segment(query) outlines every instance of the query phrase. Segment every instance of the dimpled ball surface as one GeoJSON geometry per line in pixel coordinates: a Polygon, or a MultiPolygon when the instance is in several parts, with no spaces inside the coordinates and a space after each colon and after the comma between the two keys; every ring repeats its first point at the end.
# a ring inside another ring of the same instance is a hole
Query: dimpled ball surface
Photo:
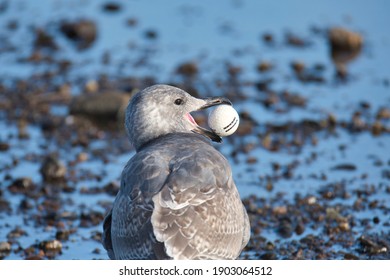
{"type": "Polygon", "coordinates": [[[209,127],[217,134],[220,136],[228,136],[232,134],[237,130],[239,123],[239,116],[236,110],[232,106],[228,105],[219,105],[214,108],[209,114],[208,123],[209,127]]]}

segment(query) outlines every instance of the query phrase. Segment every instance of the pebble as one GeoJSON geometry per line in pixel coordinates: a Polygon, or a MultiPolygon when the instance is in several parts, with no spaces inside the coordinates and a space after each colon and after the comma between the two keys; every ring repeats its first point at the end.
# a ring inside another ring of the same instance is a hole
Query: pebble
{"type": "Polygon", "coordinates": [[[257,70],[262,73],[265,72],[266,72],[272,69],[273,67],[273,65],[269,62],[264,61],[260,62],[257,66],[257,70]]]}
{"type": "Polygon", "coordinates": [[[291,67],[295,72],[297,74],[301,74],[305,69],[305,64],[303,62],[297,61],[295,61],[291,63],[291,67]]]}
{"type": "Polygon", "coordinates": [[[56,240],[63,241],[65,241],[69,239],[70,231],[68,230],[58,230],[56,233],[55,238],[56,236],[56,240]]]}
{"type": "Polygon", "coordinates": [[[3,212],[7,212],[7,213],[11,212],[12,209],[9,201],[1,197],[1,194],[0,196],[0,213],[3,212]]]}
{"type": "Polygon", "coordinates": [[[0,243],[0,251],[1,253],[8,252],[8,254],[11,250],[11,244],[9,242],[3,241],[1,242],[0,243]]]}
{"type": "Polygon", "coordinates": [[[182,76],[192,77],[198,74],[199,70],[198,65],[194,62],[185,62],[177,67],[176,72],[179,74],[184,75],[182,76]]]}
{"type": "Polygon", "coordinates": [[[377,119],[386,119],[386,120],[390,119],[390,109],[388,108],[380,108],[377,113],[376,116],[377,119]]]}
{"type": "Polygon", "coordinates": [[[10,147],[10,145],[8,143],[4,142],[0,142],[0,152],[8,151],[10,147]]]}
{"type": "Polygon", "coordinates": [[[84,162],[88,160],[89,158],[89,157],[88,153],[84,152],[79,152],[81,153],[77,154],[76,161],[80,163],[80,162],[84,162]]]}
{"type": "Polygon", "coordinates": [[[58,240],[49,240],[47,241],[42,241],[39,245],[39,247],[43,249],[45,251],[52,251],[61,250],[62,248],[62,243],[58,240]]]}
{"type": "Polygon", "coordinates": [[[293,227],[292,226],[291,221],[288,219],[282,219],[280,222],[279,226],[277,231],[280,236],[284,238],[288,238],[292,236],[294,231],[293,227]]]}
{"type": "Polygon", "coordinates": [[[96,248],[91,252],[94,254],[100,254],[101,253],[101,249],[100,248],[96,248]]]}
{"type": "Polygon", "coordinates": [[[359,257],[353,254],[349,253],[345,253],[344,255],[344,259],[347,260],[359,260],[359,257]]]}
{"type": "Polygon", "coordinates": [[[27,232],[19,227],[16,227],[7,234],[7,238],[10,239],[15,239],[19,238],[23,236],[28,236],[27,232]]]}
{"type": "Polygon", "coordinates": [[[107,12],[117,12],[121,10],[122,8],[120,3],[114,2],[108,2],[103,5],[103,10],[107,12]]]}
{"type": "Polygon", "coordinates": [[[339,164],[331,168],[331,170],[336,170],[351,171],[355,171],[357,168],[355,164],[345,163],[341,164],[339,164]]]}
{"type": "Polygon", "coordinates": [[[94,93],[98,92],[99,88],[99,83],[95,80],[91,80],[87,81],[84,87],[84,91],[87,93],[94,93]]]}
{"type": "Polygon", "coordinates": [[[374,216],[373,221],[375,224],[379,224],[380,222],[380,221],[379,217],[375,217],[374,216]]]}
{"type": "Polygon", "coordinates": [[[358,240],[363,251],[365,253],[372,255],[378,254],[385,253],[388,251],[387,247],[380,245],[368,237],[366,237],[365,235],[361,235],[358,240]]]}
{"type": "Polygon", "coordinates": [[[295,228],[295,233],[298,235],[304,234],[302,233],[305,231],[305,227],[304,223],[300,222],[299,222],[295,228]]]}
{"type": "Polygon", "coordinates": [[[0,260],[3,259],[10,254],[11,250],[11,244],[8,242],[3,241],[1,242],[0,243],[0,260]]]}
{"type": "Polygon", "coordinates": [[[35,37],[33,45],[34,45],[35,49],[40,49],[44,48],[48,49],[57,50],[58,48],[58,46],[54,39],[46,30],[39,28],[37,29],[36,29],[34,33],[35,37]]]}
{"type": "Polygon", "coordinates": [[[311,196],[307,198],[307,204],[312,205],[316,203],[317,202],[317,198],[313,196],[311,196]]]}
{"type": "Polygon", "coordinates": [[[259,259],[262,260],[276,260],[278,259],[275,253],[271,252],[267,253],[265,253],[260,256],[259,259]]]}
{"type": "Polygon", "coordinates": [[[263,41],[269,44],[274,43],[274,36],[270,33],[264,33],[262,36],[263,41]]]}
{"type": "Polygon", "coordinates": [[[380,121],[376,121],[372,124],[371,131],[374,136],[379,136],[384,130],[384,128],[381,122],[380,121]]]}
{"type": "Polygon", "coordinates": [[[334,27],[336,28],[331,28],[328,32],[328,39],[330,44],[333,51],[338,50],[343,51],[341,50],[352,51],[360,50],[362,46],[363,42],[363,40],[362,36],[358,33],[348,30],[344,28],[334,27]]]}
{"type": "Polygon", "coordinates": [[[83,50],[88,48],[92,46],[95,41],[97,37],[97,27],[94,21],[83,19],[81,20],[71,21],[65,21],[61,22],[60,27],[60,31],[70,40],[75,43],[75,44],[79,50],[83,50]]]}
{"type": "Polygon", "coordinates": [[[336,68],[336,73],[337,77],[343,80],[348,77],[348,73],[347,69],[346,64],[353,60],[359,55],[362,48],[363,42],[363,38],[359,33],[353,32],[344,28],[337,28],[339,27],[329,29],[328,34],[328,40],[330,47],[332,60],[334,61],[336,68]]]}
{"type": "Polygon", "coordinates": [[[44,158],[42,165],[40,169],[40,172],[45,182],[46,181],[53,181],[66,179],[65,178],[67,170],[65,166],[56,156],[50,155],[44,158]]]}
{"type": "Polygon", "coordinates": [[[18,178],[13,181],[8,187],[8,189],[11,193],[16,194],[28,194],[32,192],[36,189],[36,185],[34,183],[31,178],[27,177],[21,177],[23,178],[18,178]]]}
{"type": "Polygon", "coordinates": [[[350,226],[348,222],[340,222],[338,226],[339,229],[343,231],[348,231],[350,230],[350,226]]]}

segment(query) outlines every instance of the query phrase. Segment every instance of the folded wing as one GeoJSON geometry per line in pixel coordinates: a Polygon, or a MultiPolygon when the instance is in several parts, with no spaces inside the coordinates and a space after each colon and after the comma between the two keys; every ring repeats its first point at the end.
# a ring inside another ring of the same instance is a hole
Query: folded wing
{"type": "Polygon", "coordinates": [[[191,160],[179,160],[171,167],[171,171],[161,191],[153,197],[154,205],[152,220],[153,229],[157,240],[164,243],[167,255],[175,259],[236,259],[249,239],[249,221],[232,178],[231,170],[225,158],[215,150],[215,154],[206,156],[201,153],[195,154],[191,160]]]}

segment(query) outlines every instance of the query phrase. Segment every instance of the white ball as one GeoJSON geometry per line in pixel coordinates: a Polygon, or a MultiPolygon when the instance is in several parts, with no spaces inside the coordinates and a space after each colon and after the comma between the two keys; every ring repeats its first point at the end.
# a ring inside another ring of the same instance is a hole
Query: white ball
{"type": "Polygon", "coordinates": [[[217,134],[220,136],[228,136],[234,133],[237,129],[239,125],[239,116],[236,110],[232,106],[228,105],[219,105],[214,108],[209,114],[208,123],[209,127],[217,134]]]}

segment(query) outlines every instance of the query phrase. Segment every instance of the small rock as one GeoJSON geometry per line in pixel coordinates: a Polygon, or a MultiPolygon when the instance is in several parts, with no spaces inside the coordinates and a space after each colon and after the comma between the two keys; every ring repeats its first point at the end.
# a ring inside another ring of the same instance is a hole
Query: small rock
{"type": "Polygon", "coordinates": [[[77,115],[83,115],[94,119],[101,120],[118,120],[119,116],[124,116],[124,112],[130,98],[128,94],[120,92],[104,92],[91,95],[90,94],[86,94],[74,97],[70,105],[70,114],[77,115]]]}
{"type": "Polygon", "coordinates": [[[185,62],[177,67],[176,72],[179,74],[184,75],[182,76],[192,77],[198,74],[199,71],[198,66],[195,62],[185,62]]]}
{"type": "Polygon", "coordinates": [[[305,230],[305,225],[301,222],[299,222],[296,227],[295,229],[295,233],[298,235],[301,235],[305,230]]]}
{"type": "Polygon", "coordinates": [[[368,237],[362,235],[358,240],[362,249],[363,252],[369,254],[369,255],[373,255],[382,253],[386,253],[388,249],[387,248],[387,247],[380,245],[368,237]]]}
{"type": "Polygon", "coordinates": [[[121,7],[120,3],[112,2],[108,2],[103,5],[103,10],[107,12],[116,12],[120,11],[122,7],[121,7]]]}
{"type": "Polygon", "coordinates": [[[103,221],[104,217],[104,215],[100,212],[95,211],[91,211],[88,213],[82,213],[80,217],[80,227],[84,227],[84,228],[88,227],[92,227],[97,225],[101,223],[103,221]]]}
{"type": "Polygon", "coordinates": [[[42,165],[40,169],[40,172],[45,182],[46,181],[53,181],[60,180],[64,179],[66,174],[67,170],[64,164],[63,164],[58,160],[56,156],[52,155],[48,155],[44,160],[42,165]]]}
{"type": "Polygon", "coordinates": [[[133,27],[137,25],[138,24],[138,20],[135,18],[129,18],[128,20],[127,18],[126,24],[129,26],[133,27]]]}
{"type": "Polygon", "coordinates": [[[96,93],[99,89],[99,83],[95,80],[89,80],[89,82],[88,80],[84,86],[84,89],[86,93],[96,93]]]}
{"type": "Polygon", "coordinates": [[[371,131],[374,136],[379,136],[384,130],[384,128],[381,122],[380,121],[376,121],[372,124],[371,131]]]}
{"type": "Polygon", "coordinates": [[[293,255],[295,257],[292,259],[297,260],[302,260],[306,259],[304,257],[303,250],[301,249],[299,249],[291,255],[293,255]]]}
{"type": "Polygon", "coordinates": [[[317,198],[315,196],[311,196],[307,198],[307,204],[312,205],[316,203],[317,202],[317,198]]]}
{"type": "Polygon", "coordinates": [[[269,44],[274,43],[274,36],[270,33],[264,33],[262,36],[262,38],[264,42],[269,44]]]}
{"type": "Polygon", "coordinates": [[[91,234],[91,239],[97,241],[97,242],[101,242],[102,238],[102,232],[98,231],[93,231],[91,234]]]}
{"type": "Polygon", "coordinates": [[[330,47],[331,57],[336,67],[336,72],[338,77],[343,79],[347,77],[348,73],[347,72],[346,64],[351,61],[355,59],[360,53],[362,48],[363,43],[363,39],[361,35],[343,28],[331,28],[328,32],[328,40],[330,47]]]}
{"type": "Polygon", "coordinates": [[[7,151],[9,150],[10,146],[8,143],[4,142],[0,142],[0,152],[7,151]]]}
{"type": "Polygon", "coordinates": [[[279,235],[283,237],[284,238],[288,238],[292,236],[294,231],[293,227],[292,226],[291,222],[289,219],[283,218],[281,221],[277,231],[279,235]]]}
{"type": "Polygon", "coordinates": [[[281,96],[284,101],[289,105],[292,106],[303,107],[305,106],[307,102],[306,99],[298,94],[295,94],[285,91],[281,96]]]}
{"type": "Polygon", "coordinates": [[[48,241],[42,241],[39,245],[39,247],[45,251],[54,250],[61,250],[62,248],[62,243],[60,241],[56,240],[50,240],[48,241]]]}
{"type": "Polygon", "coordinates": [[[355,171],[357,169],[356,165],[347,163],[343,164],[339,164],[331,168],[331,170],[336,170],[351,171],[355,171]]]}
{"type": "Polygon", "coordinates": [[[242,136],[248,135],[252,133],[254,125],[252,122],[245,120],[240,120],[240,124],[236,132],[237,135],[242,136]]]}
{"type": "Polygon", "coordinates": [[[69,239],[70,231],[68,230],[59,230],[57,231],[55,236],[57,240],[60,240],[65,241],[69,239]]]}
{"type": "Polygon", "coordinates": [[[326,208],[326,217],[328,220],[332,220],[336,221],[340,223],[342,223],[346,222],[346,218],[344,217],[334,208],[328,207],[330,208],[326,208]]]}
{"type": "Polygon", "coordinates": [[[285,206],[278,206],[273,208],[273,213],[276,215],[285,215],[287,212],[287,207],[285,206]]]}
{"type": "Polygon", "coordinates": [[[286,43],[291,46],[298,47],[305,47],[311,44],[310,43],[310,42],[296,35],[291,33],[287,33],[285,36],[286,43]]]}
{"type": "Polygon", "coordinates": [[[359,257],[353,254],[349,253],[345,253],[344,255],[344,259],[347,260],[359,260],[359,257]]]}
{"type": "Polygon", "coordinates": [[[270,192],[271,191],[273,190],[273,184],[272,180],[268,178],[267,181],[266,186],[266,190],[270,192]]]}
{"type": "Polygon", "coordinates": [[[265,248],[264,249],[268,251],[271,251],[275,249],[275,245],[271,242],[267,242],[265,248]]]}
{"type": "Polygon", "coordinates": [[[111,182],[109,183],[103,187],[104,191],[108,194],[114,196],[118,193],[119,189],[119,184],[115,182],[111,182]]]}
{"type": "Polygon", "coordinates": [[[268,62],[263,61],[261,62],[257,65],[257,70],[260,72],[266,72],[272,69],[273,65],[272,64],[268,62]]]}
{"type": "Polygon", "coordinates": [[[34,47],[37,49],[45,48],[48,49],[56,50],[59,48],[58,47],[53,37],[46,32],[46,31],[42,29],[39,29],[35,30],[35,36],[34,47]]]}
{"type": "Polygon", "coordinates": [[[97,28],[95,22],[88,20],[80,20],[71,22],[64,21],[60,23],[60,30],[66,37],[74,42],[79,50],[83,50],[90,47],[95,41],[97,37],[97,28]]]}
{"type": "Polygon", "coordinates": [[[276,254],[272,252],[267,252],[269,253],[265,253],[261,255],[259,259],[264,260],[277,260],[277,258],[276,254]]]}
{"type": "Polygon", "coordinates": [[[267,92],[268,94],[267,98],[266,99],[270,101],[266,102],[263,101],[267,107],[278,102],[278,99],[276,95],[271,93],[270,95],[269,90],[269,88],[271,84],[274,80],[272,78],[268,78],[266,79],[262,79],[255,83],[256,88],[260,91],[267,92]]]}
{"type": "Polygon", "coordinates": [[[3,212],[11,212],[12,210],[10,203],[10,202],[2,198],[0,194],[0,213],[3,212]]]}
{"type": "Polygon", "coordinates": [[[21,177],[23,178],[19,178],[14,181],[8,186],[8,190],[12,193],[16,194],[20,193],[21,194],[28,194],[35,190],[36,189],[36,185],[33,182],[31,178],[27,177],[21,177]]]}
{"type": "Polygon", "coordinates": [[[29,199],[25,198],[20,201],[19,208],[22,211],[26,211],[34,208],[34,205],[33,204],[29,199]]]}
{"type": "Polygon", "coordinates": [[[256,157],[251,156],[247,158],[246,163],[250,164],[254,164],[258,162],[256,161],[258,161],[256,157]]]}
{"type": "Polygon", "coordinates": [[[295,73],[299,74],[303,72],[305,69],[305,64],[303,62],[297,61],[295,61],[291,63],[291,66],[295,73]]]}
{"type": "Polygon", "coordinates": [[[349,231],[350,229],[349,223],[347,222],[341,222],[338,224],[338,228],[342,231],[349,231]]]}
{"type": "Polygon", "coordinates": [[[157,31],[151,29],[147,29],[149,30],[146,30],[144,34],[147,39],[155,39],[159,36],[158,35],[157,31]]]}
{"type": "Polygon", "coordinates": [[[52,240],[44,241],[40,242],[38,247],[42,250],[43,250],[45,254],[49,259],[54,258],[54,257],[62,252],[62,243],[58,240],[54,239],[56,240],[52,240]]]}
{"type": "Polygon", "coordinates": [[[100,254],[101,253],[101,249],[97,248],[96,248],[91,252],[94,254],[100,254]]]}
{"type": "Polygon", "coordinates": [[[4,259],[4,258],[10,254],[11,250],[11,244],[8,242],[3,242],[5,241],[1,242],[0,243],[0,260],[4,259]]]}
{"type": "Polygon", "coordinates": [[[7,234],[7,238],[10,239],[14,239],[19,238],[23,236],[27,236],[28,235],[26,231],[18,227],[16,227],[7,234]]]}
{"type": "Polygon", "coordinates": [[[337,119],[335,115],[331,114],[329,114],[327,119],[328,127],[333,127],[331,128],[335,127],[335,126],[337,123],[337,119]]]}
{"type": "Polygon", "coordinates": [[[272,149],[272,139],[271,134],[269,134],[267,133],[262,139],[261,141],[262,145],[265,149],[270,150],[272,149]]]}
{"type": "Polygon", "coordinates": [[[390,109],[388,108],[383,108],[379,109],[376,115],[376,118],[379,119],[390,119],[390,109]]]}
{"type": "Polygon", "coordinates": [[[81,153],[77,154],[76,161],[80,163],[80,162],[84,162],[87,161],[89,157],[88,153],[84,152],[79,152],[81,153]]]}
{"type": "Polygon", "coordinates": [[[0,252],[9,251],[11,250],[11,244],[8,242],[0,242],[0,252]]]}
{"type": "Polygon", "coordinates": [[[34,245],[33,245],[23,249],[23,251],[26,260],[40,260],[44,259],[44,255],[45,255],[44,251],[38,248],[38,246],[34,245]]]}
{"type": "Polygon", "coordinates": [[[363,39],[361,35],[355,32],[353,32],[344,28],[340,28],[336,27],[337,28],[331,28],[328,32],[328,39],[330,44],[333,51],[353,51],[360,50],[362,46],[363,42],[363,39]]]}
{"type": "Polygon", "coordinates": [[[18,122],[17,126],[18,128],[18,138],[21,139],[29,139],[30,137],[28,130],[28,124],[26,120],[22,119],[21,118],[18,122]]]}

